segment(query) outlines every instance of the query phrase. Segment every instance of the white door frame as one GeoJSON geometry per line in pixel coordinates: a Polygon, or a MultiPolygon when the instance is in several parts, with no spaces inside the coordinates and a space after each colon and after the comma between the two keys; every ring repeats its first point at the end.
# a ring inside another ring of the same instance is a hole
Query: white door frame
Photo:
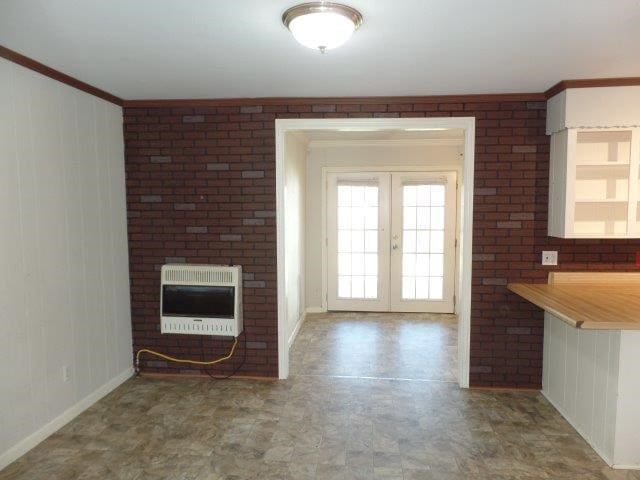
{"type": "MultiPolygon", "coordinates": [[[[455,171],[457,182],[463,177],[462,165],[444,164],[432,163],[434,164],[409,166],[391,164],[387,165],[366,167],[367,172],[383,172],[400,173],[404,172],[427,173],[432,172],[455,171]]],[[[322,276],[321,307],[319,311],[307,309],[307,313],[323,313],[328,311],[327,294],[328,290],[328,259],[327,244],[323,242],[321,250],[321,270],[322,276]]],[[[326,185],[328,175],[332,173],[353,173],[362,171],[364,167],[324,166],[322,170],[322,185],[326,185]]],[[[327,188],[321,188],[321,203],[323,207],[321,213],[321,238],[326,239],[328,234],[327,229],[327,188]]],[[[461,232],[461,201],[460,194],[456,193],[456,230],[455,234],[459,245],[461,232]]],[[[458,291],[460,286],[458,279],[460,272],[459,266],[460,262],[458,246],[455,252],[456,257],[455,292],[456,298],[459,299],[458,291]]],[[[447,139],[441,141],[433,140],[433,145],[461,145],[460,141],[447,139]]],[[[454,306],[457,315],[459,302],[457,299],[454,306]]]]}
{"type": "Polygon", "coordinates": [[[460,183],[461,192],[460,235],[458,289],[459,294],[458,311],[458,381],[461,388],[469,388],[470,331],[472,258],[474,161],[475,137],[475,117],[436,117],[430,118],[418,117],[416,118],[352,118],[330,119],[276,119],[275,124],[276,162],[276,212],[277,234],[277,286],[278,308],[278,370],[280,379],[286,379],[289,374],[289,351],[287,333],[285,278],[285,217],[284,212],[285,188],[285,136],[288,131],[300,130],[355,129],[370,128],[381,129],[431,128],[464,129],[464,149],[463,176],[460,183]]]}

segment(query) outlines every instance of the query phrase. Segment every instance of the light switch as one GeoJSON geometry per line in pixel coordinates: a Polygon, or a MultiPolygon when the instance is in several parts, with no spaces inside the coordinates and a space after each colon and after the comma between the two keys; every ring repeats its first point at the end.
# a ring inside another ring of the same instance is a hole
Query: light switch
{"type": "Polygon", "coordinates": [[[558,264],[558,252],[556,251],[543,251],[542,254],[542,265],[549,266],[554,266],[558,264]]]}

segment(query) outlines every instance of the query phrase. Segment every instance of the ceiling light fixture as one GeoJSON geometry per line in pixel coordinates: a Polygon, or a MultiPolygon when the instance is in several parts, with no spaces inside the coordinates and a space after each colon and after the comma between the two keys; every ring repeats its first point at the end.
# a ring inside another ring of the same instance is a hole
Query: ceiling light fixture
{"type": "Polygon", "coordinates": [[[297,41],[308,48],[317,49],[322,53],[326,51],[337,47],[345,43],[362,22],[362,16],[357,10],[345,5],[322,1],[297,5],[285,11],[282,17],[283,23],[291,32],[297,41]]]}

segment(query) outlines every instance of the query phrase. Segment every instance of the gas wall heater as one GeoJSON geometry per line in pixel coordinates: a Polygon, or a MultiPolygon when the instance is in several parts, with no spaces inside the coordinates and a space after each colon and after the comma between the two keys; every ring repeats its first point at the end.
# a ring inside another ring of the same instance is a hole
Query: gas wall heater
{"type": "Polygon", "coordinates": [[[161,266],[161,333],[230,336],[236,337],[242,332],[243,326],[242,303],[242,271],[241,266],[169,264],[161,266]]]}

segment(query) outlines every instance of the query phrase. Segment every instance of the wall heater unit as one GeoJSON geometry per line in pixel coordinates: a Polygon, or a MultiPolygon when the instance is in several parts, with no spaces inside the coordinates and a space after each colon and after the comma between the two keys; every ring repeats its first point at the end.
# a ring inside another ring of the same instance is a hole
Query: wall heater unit
{"type": "Polygon", "coordinates": [[[242,331],[243,327],[242,300],[242,273],[241,266],[169,264],[161,266],[161,333],[229,336],[238,337],[242,331]]]}

